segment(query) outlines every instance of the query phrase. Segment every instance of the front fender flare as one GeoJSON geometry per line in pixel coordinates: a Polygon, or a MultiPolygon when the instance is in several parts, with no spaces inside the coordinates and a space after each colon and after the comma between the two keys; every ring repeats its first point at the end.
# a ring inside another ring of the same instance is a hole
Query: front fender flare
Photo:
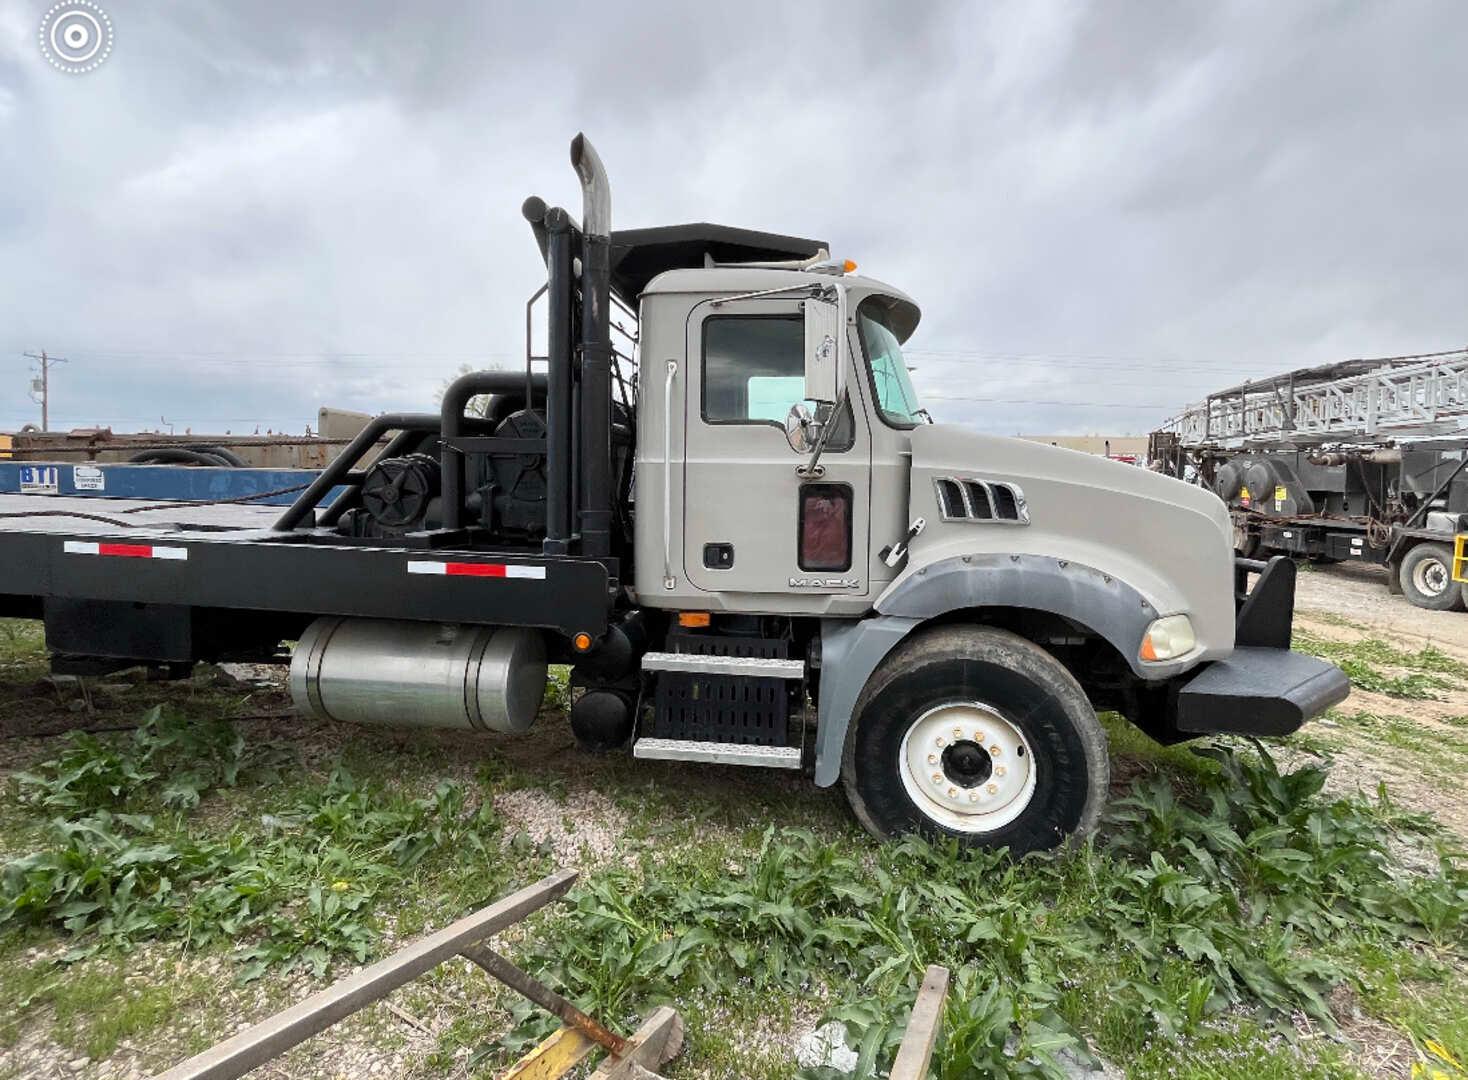
{"type": "Polygon", "coordinates": [[[1138,677],[1151,681],[1172,677],[1196,662],[1194,658],[1142,665],[1138,655],[1143,634],[1160,613],[1139,591],[1114,576],[1076,562],[1035,555],[992,554],[951,557],[920,568],[895,583],[876,601],[877,616],[858,621],[823,619],[815,782],[827,787],[839,777],[842,749],[854,706],[872,673],[896,644],[921,623],[956,611],[1000,607],[1048,612],[1080,623],[1116,648],[1138,677]]]}

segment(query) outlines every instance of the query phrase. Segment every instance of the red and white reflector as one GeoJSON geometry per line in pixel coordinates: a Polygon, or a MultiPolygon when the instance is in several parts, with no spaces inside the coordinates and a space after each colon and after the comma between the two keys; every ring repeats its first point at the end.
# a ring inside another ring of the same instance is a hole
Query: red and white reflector
{"type": "Polygon", "coordinates": [[[526,579],[546,579],[546,566],[517,564],[476,563],[418,560],[408,560],[407,567],[409,574],[526,579]]]}
{"type": "Polygon", "coordinates": [[[183,547],[145,544],[96,542],[64,541],[63,546],[64,553],[73,554],[133,558],[141,558],[186,561],[188,557],[188,549],[183,547]]]}

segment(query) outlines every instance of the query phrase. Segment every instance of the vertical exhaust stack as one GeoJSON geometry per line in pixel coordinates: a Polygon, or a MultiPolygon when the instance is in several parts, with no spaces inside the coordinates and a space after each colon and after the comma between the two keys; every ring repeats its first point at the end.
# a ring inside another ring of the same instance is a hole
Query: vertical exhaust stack
{"type": "Polygon", "coordinates": [[[546,407],[547,437],[547,530],[542,551],[548,555],[567,555],[570,549],[572,493],[572,362],[575,338],[573,301],[574,293],[573,268],[575,231],[565,210],[554,207],[543,216],[542,229],[546,237],[546,257],[549,287],[547,311],[548,327],[548,385],[546,407]]]}
{"type": "Polygon", "coordinates": [[[576,135],[569,152],[583,190],[581,417],[579,495],[582,554],[600,558],[611,554],[610,536],[612,486],[610,432],[610,371],[612,352],[610,340],[610,191],[607,176],[597,152],[583,134],[576,135]]]}

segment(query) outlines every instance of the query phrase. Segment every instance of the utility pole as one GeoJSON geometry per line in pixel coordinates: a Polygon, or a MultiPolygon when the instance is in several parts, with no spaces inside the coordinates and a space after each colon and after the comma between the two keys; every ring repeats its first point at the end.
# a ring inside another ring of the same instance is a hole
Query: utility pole
{"type": "MultiPolygon", "coordinates": [[[[41,431],[49,431],[49,369],[52,364],[67,362],[66,358],[56,357],[50,357],[43,348],[39,354],[25,353],[23,355],[38,362],[40,366],[39,392],[40,396],[39,402],[42,410],[41,425],[41,431]]],[[[37,390],[36,381],[33,380],[32,393],[32,399],[36,400],[34,396],[37,390]]]]}

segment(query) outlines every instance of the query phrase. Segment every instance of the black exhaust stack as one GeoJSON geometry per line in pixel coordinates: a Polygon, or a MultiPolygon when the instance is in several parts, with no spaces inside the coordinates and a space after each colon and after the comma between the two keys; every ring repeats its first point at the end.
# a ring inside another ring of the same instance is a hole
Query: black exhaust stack
{"type": "Polygon", "coordinates": [[[581,553],[593,558],[611,555],[612,488],[610,430],[611,397],[610,376],[612,353],[610,338],[610,190],[605,170],[595,150],[583,134],[577,134],[571,145],[571,162],[581,182],[583,193],[581,392],[579,505],[581,553]]]}
{"type": "Polygon", "coordinates": [[[546,414],[547,432],[547,531],[542,551],[549,555],[569,554],[571,529],[572,427],[572,373],[574,298],[573,264],[574,230],[566,210],[555,208],[547,212],[537,236],[545,235],[549,287],[547,302],[548,331],[547,346],[548,365],[546,414]]]}

